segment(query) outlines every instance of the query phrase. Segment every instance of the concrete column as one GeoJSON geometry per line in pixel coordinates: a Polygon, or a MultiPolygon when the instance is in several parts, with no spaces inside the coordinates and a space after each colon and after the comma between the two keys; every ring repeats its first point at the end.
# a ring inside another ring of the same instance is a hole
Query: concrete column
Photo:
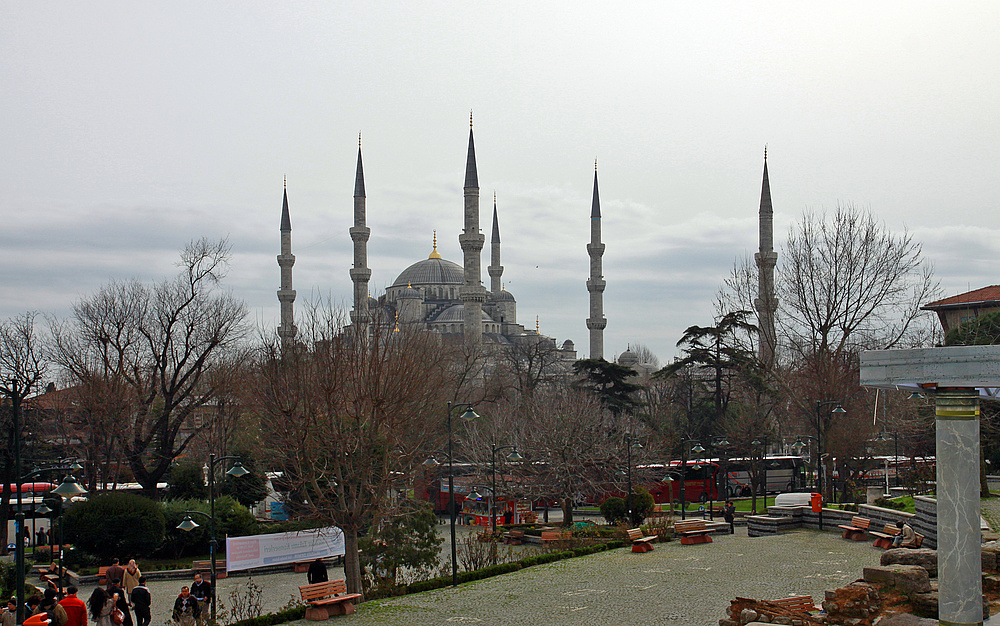
{"type": "Polygon", "coordinates": [[[980,446],[979,419],[980,410],[977,390],[973,388],[939,388],[936,394],[937,516],[938,539],[939,619],[943,626],[983,625],[981,569],[979,474],[980,446]]]}

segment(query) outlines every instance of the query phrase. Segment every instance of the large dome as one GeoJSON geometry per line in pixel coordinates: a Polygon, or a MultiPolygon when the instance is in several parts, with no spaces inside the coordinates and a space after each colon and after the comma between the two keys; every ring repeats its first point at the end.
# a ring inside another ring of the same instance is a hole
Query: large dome
{"type": "Polygon", "coordinates": [[[400,274],[391,287],[397,287],[451,284],[458,285],[464,284],[464,269],[456,263],[440,258],[429,258],[415,263],[408,267],[400,274]]]}

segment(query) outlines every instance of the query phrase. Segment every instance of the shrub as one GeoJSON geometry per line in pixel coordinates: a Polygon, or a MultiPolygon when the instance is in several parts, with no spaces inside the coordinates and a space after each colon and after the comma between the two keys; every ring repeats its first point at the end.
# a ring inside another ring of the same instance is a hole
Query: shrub
{"type": "MultiPolygon", "coordinates": [[[[208,545],[211,537],[208,517],[193,514],[192,519],[200,526],[190,531],[183,531],[176,528],[188,513],[184,511],[197,511],[207,516],[211,513],[209,503],[196,500],[170,500],[162,503],[162,514],[165,520],[166,532],[158,555],[170,558],[178,558],[186,554],[203,553],[208,551],[208,545]]],[[[228,496],[223,496],[216,499],[216,538],[221,542],[225,536],[243,536],[256,534],[257,524],[250,511],[228,496]]]]}
{"type": "Polygon", "coordinates": [[[652,512],[654,505],[654,498],[645,488],[639,487],[633,491],[632,498],[632,518],[631,522],[633,526],[639,526],[647,516],[652,512]]]}
{"type": "Polygon", "coordinates": [[[614,525],[625,521],[627,516],[626,502],[621,498],[612,496],[606,499],[599,507],[602,515],[608,523],[614,525]]]}
{"type": "Polygon", "coordinates": [[[897,510],[905,511],[907,507],[904,502],[899,502],[889,498],[881,497],[874,501],[875,506],[897,510]]]}
{"type": "Polygon", "coordinates": [[[64,531],[67,542],[72,543],[106,561],[113,557],[118,557],[126,561],[133,556],[150,554],[160,547],[164,539],[165,521],[162,509],[158,503],[138,495],[123,493],[109,493],[98,495],[85,502],[73,505],[64,515],[64,531]]]}

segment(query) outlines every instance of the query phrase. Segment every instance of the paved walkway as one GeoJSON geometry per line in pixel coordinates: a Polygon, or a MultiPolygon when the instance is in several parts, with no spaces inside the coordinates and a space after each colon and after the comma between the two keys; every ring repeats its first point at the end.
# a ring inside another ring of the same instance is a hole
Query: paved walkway
{"type": "MultiPolygon", "coordinates": [[[[381,624],[431,625],[445,623],[571,625],[589,624],[644,625],[655,623],[700,626],[716,624],[734,597],[771,598],[807,594],[821,602],[824,592],[860,578],[864,566],[878,564],[880,552],[867,542],[848,542],[833,533],[798,531],[772,537],[750,538],[743,534],[716,537],[712,544],[683,546],[678,542],[656,545],[655,551],[637,555],[626,548],[539,566],[510,574],[440,590],[366,603],[352,616],[336,618],[336,623],[354,626],[381,624]]],[[[302,620],[297,625],[315,624],[302,620]]]]}

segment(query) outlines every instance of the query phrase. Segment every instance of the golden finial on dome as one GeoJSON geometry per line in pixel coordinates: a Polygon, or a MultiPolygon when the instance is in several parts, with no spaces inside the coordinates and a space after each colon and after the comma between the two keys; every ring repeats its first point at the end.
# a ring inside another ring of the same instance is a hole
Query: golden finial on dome
{"type": "Polygon", "coordinates": [[[536,333],[540,334],[540,325],[539,316],[536,315],[536,333]]]}
{"type": "Polygon", "coordinates": [[[436,235],[436,230],[434,230],[433,241],[433,249],[428,258],[429,259],[440,259],[442,258],[440,254],[437,250],[436,235]]]}
{"type": "Polygon", "coordinates": [[[470,108],[470,129],[474,128],[473,127],[473,112],[470,108]]]}
{"type": "Polygon", "coordinates": [[[595,172],[597,172],[598,166],[598,160],[595,156],[595,172]]]}
{"type": "Polygon", "coordinates": [[[284,188],[287,189],[287,175],[284,175],[284,188]]]}

